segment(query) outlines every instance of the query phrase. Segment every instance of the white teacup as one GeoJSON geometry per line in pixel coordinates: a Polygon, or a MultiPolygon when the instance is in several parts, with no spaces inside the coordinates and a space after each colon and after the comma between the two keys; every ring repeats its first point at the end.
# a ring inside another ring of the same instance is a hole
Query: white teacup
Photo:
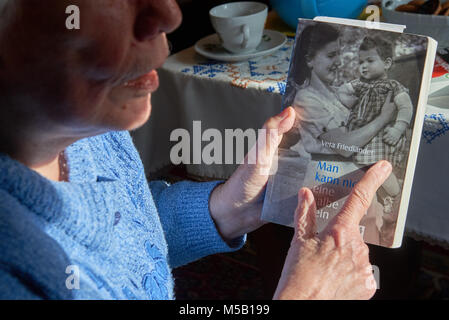
{"type": "Polygon", "coordinates": [[[261,41],[268,11],[267,7],[264,3],[244,1],[246,2],[236,2],[224,4],[211,9],[209,13],[212,25],[220,38],[223,47],[227,50],[233,53],[247,53],[255,50],[261,41]]]}

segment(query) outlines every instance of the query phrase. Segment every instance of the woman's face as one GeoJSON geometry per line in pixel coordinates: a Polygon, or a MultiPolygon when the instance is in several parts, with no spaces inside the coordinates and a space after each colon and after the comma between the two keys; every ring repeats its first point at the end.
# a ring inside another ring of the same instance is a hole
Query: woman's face
{"type": "Polygon", "coordinates": [[[308,60],[308,65],[311,70],[312,74],[314,74],[323,82],[327,84],[331,84],[335,80],[338,67],[340,63],[339,45],[338,41],[334,41],[327,44],[320,50],[318,50],[314,57],[308,60]]]}
{"type": "Polygon", "coordinates": [[[64,128],[65,132],[86,136],[110,130],[131,130],[140,126],[147,121],[151,111],[150,96],[159,87],[156,69],[162,65],[169,53],[165,34],[174,30],[181,23],[181,14],[175,0],[46,0],[44,5],[41,0],[8,0],[4,11],[0,10],[0,93],[6,96],[7,106],[33,118],[39,118],[48,123],[64,128]],[[65,13],[68,5],[77,5],[80,10],[80,29],[66,29],[66,21],[70,14],[65,13]]]}

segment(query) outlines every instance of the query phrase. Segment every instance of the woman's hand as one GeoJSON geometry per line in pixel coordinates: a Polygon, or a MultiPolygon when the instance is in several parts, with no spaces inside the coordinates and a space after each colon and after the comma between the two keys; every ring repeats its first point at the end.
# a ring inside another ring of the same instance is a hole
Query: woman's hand
{"type": "Polygon", "coordinates": [[[256,144],[245,158],[244,163],[240,165],[231,177],[223,184],[215,188],[211,195],[210,202],[210,211],[218,230],[223,238],[226,240],[234,239],[258,228],[264,224],[260,219],[261,212],[264,198],[264,194],[270,171],[277,153],[277,149],[282,139],[284,133],[291,129],[295,120],[295,112],[292,107],[285,109],[282,113],[267,120],[263,127],[265,130],[265,135],[259,134],[258,140],[256,144]]]}
{"type": "Polygon", "coordinates": [[[300,190],[298,205],[295,215],[295,235],[291,243],[274,299],[370,299],[375,293],[376,285],[368,255],[368,246],[364,243],[359,230],[359,223],[369,207],[376,191],[391,173],[391,165],[386,161],[380,161],[370,169],[354,188],[351,194],[340,212],[321,233],[316,234],[316,206],[312,192],[305,188],[300,190]]]}
{"type": "Polygon", "coordinates": [[[397,109],[395,104],[392,100],[391,102],[392,96],[392,91],[389,91],[386,98],[384,105],[382,107],[381,111],[380,116],[383,120],[385,125],[391,121],[392,121],[397,109]]]}
{"type": "MultiPolygon", "coordinates": [[[[387,124],[393,120],[396,109],[394,102],[391,102],[392,92],[390,91],[387,96],[386,101],[382,107],[380,115],[369,123],[360,128],[350,131],[340,128],[331,129],[319,136],[320,140],[331,142],[344,144],[348,146],[354,145],[362,148],[372,140],[387,124]]],[[[332,150],[345,157],[351,156],[354,153],[343,148],[337,148],[332,150]]]]}

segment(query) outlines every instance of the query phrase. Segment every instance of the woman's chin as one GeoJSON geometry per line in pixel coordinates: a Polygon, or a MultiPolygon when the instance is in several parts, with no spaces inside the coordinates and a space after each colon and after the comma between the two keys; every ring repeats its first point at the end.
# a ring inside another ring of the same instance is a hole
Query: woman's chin
{"type": "Polygon", "coordinates": [[[136,98],[126,103],[121,106],[119,111],[114,116],[115,119],[110,119],[115,121],[117,127],[121,130],[125,130],[130,131],[137,129],[145,124],[148,120],[150,116],[151,112],[151,94],[144,97],[136,98]]]}

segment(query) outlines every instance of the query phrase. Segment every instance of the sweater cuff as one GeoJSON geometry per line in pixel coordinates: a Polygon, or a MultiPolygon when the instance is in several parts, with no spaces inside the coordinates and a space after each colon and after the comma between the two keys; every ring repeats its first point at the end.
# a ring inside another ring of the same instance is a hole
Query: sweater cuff
{"type": "Polygon", "coordinates": [[[216,187],[225,181],[212,181],[214,182],[196,183],[190,183],[186,186],[185,191],[186,197],[183,198],[183,206],[189,213],[184,216],[183,222],[186,235],[191,235],[188,239],[192,249],[199,255],[204,256],[215,253],[222,252],[227,252],[236,251],[244,246],[246,239],[246,235],[226,242],[219,233],[211,216],[209,204],[210,198],[213,191],[216,187]],[[198,232],[200,230],[205,232],[198,232]]]}
{"type": "Polygon", "coordinates": [[[240,237],[227,242],[221,237],[211,216],[209,208],[209,202],[211,194],[215,187],[224,181],[202,182],[202,183],[186,181],[182,181],[169,186],[157,198],[162,221],[165,226],[166,236],[169,247],[169,259],[172,267],[180,266],[199,259],[205,256],[222,252],[230,252],[240,249],[245,243],[246,239],[246,235],[240,237]]]}

